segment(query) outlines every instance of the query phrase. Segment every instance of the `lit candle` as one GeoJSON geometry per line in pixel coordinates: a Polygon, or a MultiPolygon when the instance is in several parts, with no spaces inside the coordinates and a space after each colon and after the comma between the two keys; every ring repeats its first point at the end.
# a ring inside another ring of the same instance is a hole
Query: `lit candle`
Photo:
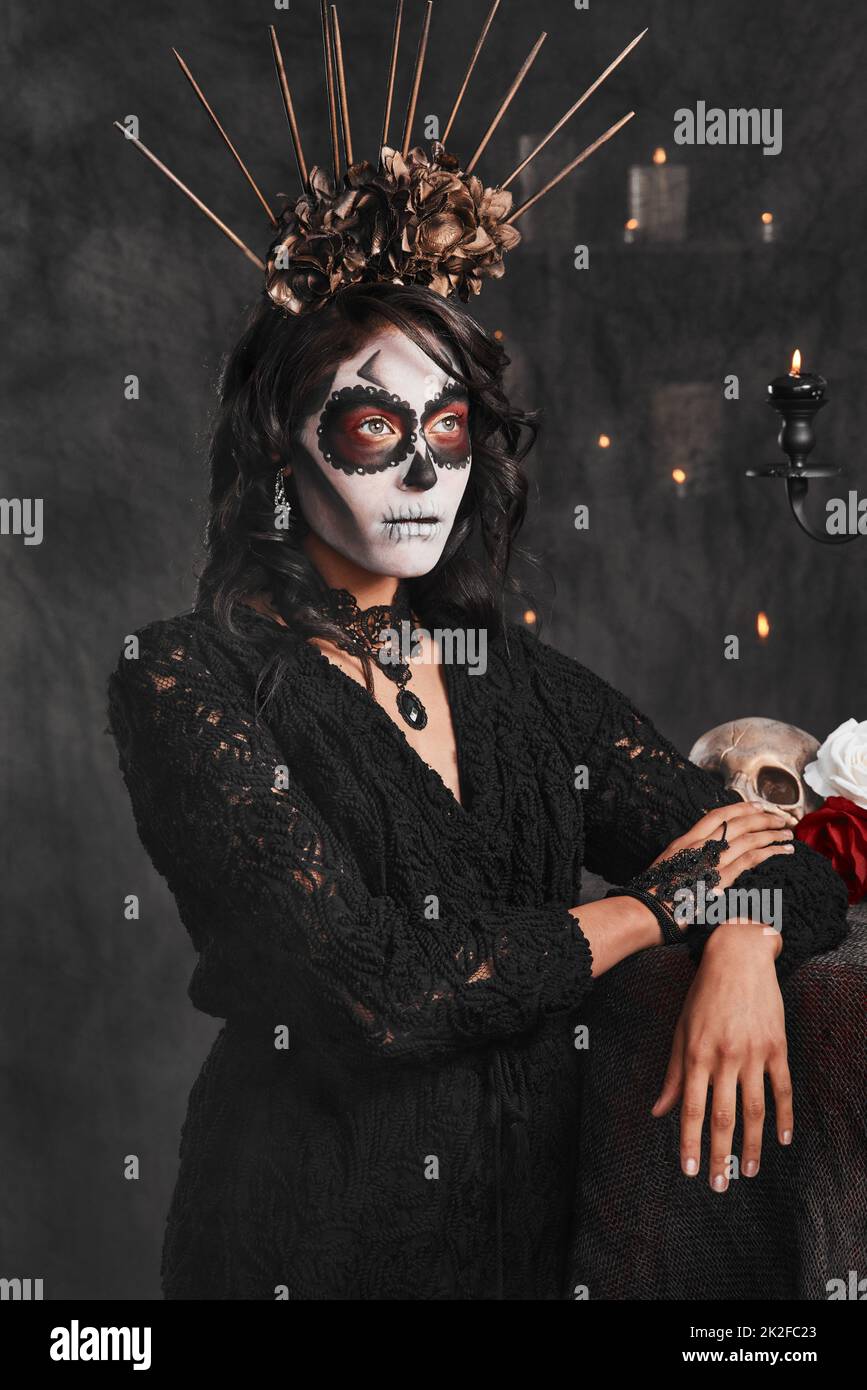
{"type": "Polygon", "coordinates": [[[757,615],[756,624],[756,628],[758,636],[761,641],[765,641],[769,636],[771,629],[769,621],[766,614],[761,610],[757,615]]]}
{"type": "Polygon", "coordinates": [[[761,214],[762,241],[766,243],[770,243],[774,242],[776,233],[776,225],[773,213],[766,211],[761,214]]]}
{"type": "Polygon", "coordinates": [[[722,396],[715,383],[697,382],[676,382],[653,388],[651,396],[649,428],[650,464],[669,494],[674,491],[679,499],[696,498],[716,487],[718,442],[722,429],[722,396]]]}
{"type": "Polygon", "coordinates": [[[651,166],[632,166],[629,171],[628,197],[629,207],[629,220],[626,225],[626,230],[638,231],[643,239],[659,242],[681,241],[685,239],[689,188],[688,170],[683,166],[669,165],[665,149],[658,148],[653,152],[651,166]]]}
{"type": "Polygon", "coordinates": [[[768,386],[768,392],[772,401],[800,401],[804,400],[817,401],[823,400],[827,385],[827,380],[817,373],[805,373],[801,371],[801,353],[797,348],[793,355],[791,368],[787,375],[775,378],[768,386]]]}
{"type": "Polygon", "coordinates": [[[787,461],[747,471],[747,477],[772,477],[786,479],[788,500],[798,523],[805,532],[816,539],[825,540],[825,535],[813,531],[803,512],[809,478],[834,477],[841,470],[827,464],[809,465],[811,455],[816,443],[815,418],[828,403],[826,396],[828,383],[819,373],[803,373],[801,354],[796,348],[788,375],[775,378],[768,386],[767,403],[780,419],[777,442],[787,461]]]}

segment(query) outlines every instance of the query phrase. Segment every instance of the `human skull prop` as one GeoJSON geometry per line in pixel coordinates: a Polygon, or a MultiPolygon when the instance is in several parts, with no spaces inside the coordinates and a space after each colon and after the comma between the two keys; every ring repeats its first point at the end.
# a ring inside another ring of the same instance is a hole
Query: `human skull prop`
{"type": "Polygon", "coordinates": [[[781,805],[799,819],[822,804],[822,799],[804,782],[803,772],[806,765],[815,759],[820,741],[799,728],[767,718],[748,717],[720,725],[703,734],[695,743],[689,755],[692,763],[721,776],[726,786],[737,793],[744,801],[781,805]]]}

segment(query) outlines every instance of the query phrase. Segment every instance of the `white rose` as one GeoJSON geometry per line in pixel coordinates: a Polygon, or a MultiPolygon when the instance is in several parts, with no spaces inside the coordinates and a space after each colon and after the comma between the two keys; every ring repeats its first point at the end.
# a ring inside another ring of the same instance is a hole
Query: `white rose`
{"type": "Polygon", "coordinates": [[[847,799],[860,807],[867,809],[867,720],[859,723],[851,717],[832,732],[818,750],[815,760],[805,767],[803,776],[808,785],[822,797],[836,796],[847,799]]]}

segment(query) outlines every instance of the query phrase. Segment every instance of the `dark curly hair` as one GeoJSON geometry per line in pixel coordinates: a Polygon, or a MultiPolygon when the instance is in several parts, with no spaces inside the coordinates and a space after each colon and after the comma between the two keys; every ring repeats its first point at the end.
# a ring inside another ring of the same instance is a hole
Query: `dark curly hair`
{"type": "MultiPolygon", "coordinates": [[[[222,369],[219,404],[210,447],[210,513],[206,534],[206,559],[199,578],[195,607],[212,611],[219,622],[237,635],[236,605],[262,594],[295,633],[333,639],[345,635],[323,616],[323,583],[302,546],[306,534],[291,476],[285,481],[294,519],[287,531],[274,526],[274,485],[277,468],[289,463],[303,424],[326,393],[338,365],[389,322],[462,383],[469,397],[473,460],[468,485],[439,562],[429,574],[406,581],[409,600],[421,618],[435,612],[460,625],[486,628],[492,637],[503,629],[506,595],[521,592],[509,573],[515,539],[526,514],[527,482],[521,465],[536,438],[536,417],[511,406],[502,382],[508,359],[502,347],[461,306],[422,287],[377,282],[344,288],[322,310],[300,317],[289,316],[265,299],[253,310],[246,329],[222,369]]],[[[280,627],[275,624],[271,639],[279,645],[280,627]]],[[[279,677],[278,660],[271,691],[279,677]]]]}

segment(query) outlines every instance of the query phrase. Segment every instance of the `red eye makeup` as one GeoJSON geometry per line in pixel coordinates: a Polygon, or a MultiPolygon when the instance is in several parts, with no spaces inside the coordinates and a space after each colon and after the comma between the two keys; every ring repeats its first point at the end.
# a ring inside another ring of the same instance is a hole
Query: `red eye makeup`
{"type": "Polygon", "coordinates": [[[421,427],[429,450],[437,466],[447,468],[462,468],[469,465],[471,452],[469,425],[469,403],[465,393],[458,385],[448,386],[434,401],[427,403],[421,427]]]}
{"type": "Polygon", "coordinates": [[[374,474],[396,466],[416,452],[420,436],[423,440],[422,449],[436,466],[451,469],[468,467],[470,460],[469,402],[463,388],[454,382],[426,405],[420,431],[417,415],[408,402],[380,387],[358,385],[344,388],[334,393],[326,404],[317,429],[319,449],[326,462],[347,474],[374,474]]]}
{"type": "Polygon", "coordinates": [[[376,473],[398,465],[413,451],[418,437],[417,417],[408,403],[382,389],[370,386],[345,387],[333,394],[323,411],[317,431],[320,451],[326,462],[348,474],[376,473]]]}

